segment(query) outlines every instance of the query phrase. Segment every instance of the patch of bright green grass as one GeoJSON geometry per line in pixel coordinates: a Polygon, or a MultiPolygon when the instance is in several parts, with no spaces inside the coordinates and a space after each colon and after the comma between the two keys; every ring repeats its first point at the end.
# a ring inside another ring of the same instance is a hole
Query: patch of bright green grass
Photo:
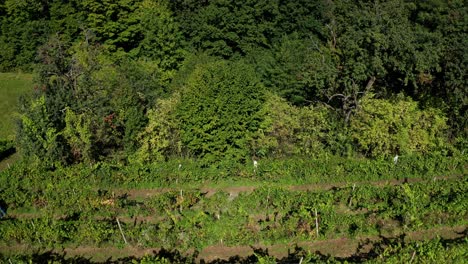
{"type": "Polygon", "coordinates": [[[28,91],[32,90],[32,74],[16,73],[0,73],[0,138],[9,139],[13,139],[15,131],[15,113],[18,109],[18,100],[20,96],[28,91]]]}

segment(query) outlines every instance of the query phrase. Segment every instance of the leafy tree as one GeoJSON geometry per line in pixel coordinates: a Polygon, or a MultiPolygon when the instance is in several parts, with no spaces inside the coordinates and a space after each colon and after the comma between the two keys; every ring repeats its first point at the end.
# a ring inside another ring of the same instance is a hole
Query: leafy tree
{"type": "Polygon", "coordinates": [[[80,161],[89,162],[93,160],[93,153],[91,129],[89,128],[91,127],[90,120],[86,118],[84,113],[78,115],[68,108],[67,107],[66,112],[65,120],[66,126],[62,133],[67,142],[70,147],[70,150],[74,161],[80,161]]]}
{"type": "Polygon", "coordinates": [[[149,120],[147,125],[143,131],[139,134],[137,138],[140,146],[136,153],[129,158],[132,161],[143,163],[147,162],[162,161],[169,157],[181,153],[181,149],[180,132],[179,128],[181,125],[177,118],[175,112],[177,107],[180,102],[180,96],[176,91],[170,98],[158,100],[154,109],[150,109],[147,114],[149,120]]]}
{"type": "Polygon", "coordinates": [[[272,93],[267,93],[266,99],[264,104],[260,110],[260,115],[264,117],[252,139],[252,148],[256,156],[264,157],[265,156],[282,156],[297,153],[295,134],[302,124],[299,123],[299,109],[291,105],[284,99],[272,93]]]}
{"type": "Polygon", "coordinates": [[[178,24],[175,20],[175,18],[168,6],[167,1],[159,0],[144,0],[139,8],[139,12],[143,29],[143,38],[139,45],[139,55],[152,60],[157,64],[162,71],[163,74],[167,75],[166,79],[171,79],[178,68],[185,55],[184,53],[183,44],[184,40],[178,24]]]}
{"type": "Polygon", "coordinates": [[[138,148],[137,135],[144,129],[148,120],[145,113],[157,96],[164,94],[160,87],[161,80],[157,74],[159,68],[151,62],[128,60],[123,60],[121,65],[115,64],[108,54],[103,49],[83,43],[83,47],[78,46],[74,55],[76,66],[83,72],[78,81],[79,95],[82,99],[75,104],[74,109],[78,113],[86,113],[87,117],[91,119],[93,138],[93,144],[96,148],[96,158],[101,159],[116,158],[124,159],[138,148]]]}
{"type": "Polygon", "coordinates": [[[256,64],[256,68],[261,77],[263,82],[267,88],[279,94],[295,105],[307,105],[313,103],[319,99],[322,92],[329,87],[336,85],[339,72],[338,68],[339,62],[338,56],[321,44],[319,38],[311,36],[309,39],[300,39],[297,33],[282,38],[269,49],[265,49],[259,50],[248,57],[251,62],[256,64]]]}
{"type": "Polygon", "coordinates": [[[140,18],[137,11],[140,0],[122,0],[116,1],[102,0],[98,1],[90,0],[80,1],[80,9],[87,14],[85,23],[86,29],[91,31],[96,36],[97,40],[102,42],[106,49],[112,52],[128,52],[137,47],[142,37],[141,33],[140,18]]]}
{"type": "Polygon", "coordinates": [[[24,99],[24,104],[28,106],[27,108],[23,108],[20,117],[19,130],[19,134],[17,137],[19,149],[23,156],[36,165],[48,167],[60,164],[66,162],[66,158],[63,154],[64,150],[60,148],[64,146],[60,144],[61,138],[57,130],[50,121],[45,96],[43,95],[37,98],[24,99]]]}
{"type": "MultiPolygon", "coordinates": [[[[53,38],[41,49],[40,56],[43,64],[38,68],[37,89],[37,97],[44,98],[44,114],[40,116],[34,115],[33,123],[41,124],[42,130],[51,127],[58,135],[56,145],[58,154],[55,158],[67,162],[95,161],[112,158],[125,159],[125,155],[133,153],[138,147],[137,136],[147,124],[146,112],[157,95],[163,94],[158,90],[160,81],[154,74],[155,66],[147,62],[127,61],[122,66],[116,65],[103,48],[86,40],[71,47],[59,39],[53,38]]],[[[23,112],[27,114],[31,111],[32,104],[26,103],[23,107],[23,112]]],[[[24,142],[34,145],[37,140],[33,137],[24,142]]],[[[31,135],[20,132],[25,137],[31,137],[31,135]]]]}
{"type": "Polygon", "coordinates": [[[345,120],[349,120],[353,111],[358,107],[360,98],[369,92],[374,92],[384,96],[403,91],[410,95],[416,95],[418,86],[418,76],[439,70],[438,61],[441,55],[439,39],[440,35],[416,26],[410,21],[411,11],[415,8],[412,3],[399,0],[376,2],[360,1],[356,4],[348,1],[337,1],[329,4],[325,16],[327,18],[323,33],[326,38],[326,43],[316,44],[316,55],[311,58],[309,75],[311,79],[312,88],[308,100],[318,99],[341,111],[345,120]],[[320,69],[331,69],[324,72],[320,69]]]}
{"type": "Polygon", "coordinates": [[[117,118],[121,124],[123,149],[126,155],[132,154],[139,147],[139,143],[137,139],[138,135],[146,126],[148,122],[147,111],[153,106],[155,99],[167,95],[166,87],[167,85],[165,77],[156,63],[151,61],[137,60],[126,60],[122,64],[117,66],[117,79],[119,83],[113,87],[113,91],[111,105],[117,115],[117,118]]]}
{"type": "Polygon", "coordinates": [[[327,1],[291,0],[283,0],[278,3],[279,16],[277,26],[278,27],[276,35],[280,37],[285,36],[283,35],[297,34],[300,39],[306,40],[313,36],[322,37],[323,26],[325,23],[325,16],[327,9],[327,1]]]}
{"type": "Polygon", "coordinates": [[[60,0],[53,0],[48,2],[48,15],[47,17],[48,21],[49,35],[55,35],[59,34],[61,38],[70,43],[80,41],[85,37],[81,33],[86,30],[85,21],[86,23],[86,13],[82,9],[80,5],[81,1],[75,0],[62,1],[60,0]]]}
{"type": "Polygon", "coordinates": [[[42,67],[38,67],[34,93],[20,101],[20,119],[18,133],[18,137],[20,149],[25,157],[39,160],[45,156],[44,165],[49,166],[60,163],[67,163],[69,160],[69,150],[62,135],[60,133],[65,126],[65,115],[64,110],[73,100],[73,91],[75,90],[76,72],[72,75],[72,63],[68,54],[69,44],[63,42],[57,38],[52,38],[40,49],[39,58],[42,62],[42,67]]]}
{"type": "Polygon", "coordinates": [[[237,62],[218,61],[210,64],[199,65],[190,76],[186,85],[181,92],[181,101],[176,110],[177,117],[181,125],[180,132],[182,143],[189,153],[204,160],[208,163],[217,162],[226,159],[245,161],[250,154],[248,144],[254,132],[258,129],[261,118],[258,114],[263,102],[263,88],[252,67],[241,61],[237,62]]]}
{"type": "Polygon", "coordinates": [[[391,101],[383,99],[375,99],[372,95],[368,95],[362,99],[361,107],[357,112],[355,118],[351,120],[351,137],[356,142],[357,151],[367,156],[376,157],[390,156],[396,154],[427,153],[431,151],[443,151],[446,146],[445,128],[447,128],[446,119],[442,113],[436,109],[428,109],[422,110],[418,109],[418,103],[406,98],[399,96],[391,101]]]}
{"type": "Polygon", "coordinates": [[[464,1],[448,1],[432,0],[430,1],[416,1],[417,8],[413,12],[413,19],[418,25],[438,34],[442,47],[442,55],[439,60],[440,70],[435,72],[431,72],[418,76],[420,85],[424,88],[419,90],[418,95],[418,99],[432,106],[444,108],[449,118],[449,122],[452,128],[451,137],[458,137],[466,147],[467,142],[463,143],[463,138],[467,139],[468,131],[468,93],[465,92],[468,85],[467,71],[468,65],[467,49],[468,43],[468,36],[466,30],[466,20],[468,8],[464,1]]]}
{"type": "Polygon", "coordinates": [[[339,121],[334,112],[324,106],[315,106],[301,107],[293,106],[284,99],[274,94],[268,94],[267,98],[260,112],[264,119],[260,124],[260,128],[255,134],[252,142],[252,146],[257,156],[284,156],[297,154],[318,156],[330,152],[337,152],[340,154],[345,154],[341,148],[348,146],[342,146],[344,142],[339,137],[339,132],[342,128],[342,125],[339,121]]]}
{"type": "Polygon", "coordinates": [[[36,55],[36,48],[46,42],[48,31],[45,15],[47,11],[47,5],[41,1],[25,0],[26,1],[5,0],[3,5],[0,8],[5,15],[0,17],[0,71],[4,71],[11,70],[17,67],[22,67],[23,69],[30,70],[36,55]]]}
{"type": "Polygon", "coordinates": [[[229,58],[235,55],[245,55],[255,47],[268,47],[271,41],[278,33],[276,26],[278,21],[278,1],[252,1],[250,0],[241,2],[233,1],[216,0],[207,2],[190,1],[182,3],[176,3],[172,5],[181,9],[181,15],[179,18],[183,31],[187,38],[196,49],[207,52],[212,55],[229,58]],[[194,11],[189,11],[192,7],[194,11]]]}

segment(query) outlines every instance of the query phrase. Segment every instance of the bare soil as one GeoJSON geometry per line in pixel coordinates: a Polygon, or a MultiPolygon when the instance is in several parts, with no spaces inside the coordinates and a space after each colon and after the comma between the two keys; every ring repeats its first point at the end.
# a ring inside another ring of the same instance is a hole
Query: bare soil
{"type": "MultiPolygon", "coordinates": [[[[364,237],[350,238],[347,237],[305,242],[269,245],[258,244],[249,246],[227,246],[220,244],[206,247],[199,253],[196,259],[197,262],[213,262],[222,260],[226,261],[228,260],[243,259],[253,255],[255,249],[259,249],[278,259],[286,258],[297,247],[301,248],[310,252],[318,252],[325,255],[329,255],[342,258],[351,256],[356,253],[359,245],[379,240],[379,236],[362,236],[364,237]]],[[[0,254],[13,255],[20,253],[27,253],[52,252],[63,255],[69,258],[80,256],[89,260],[98,262],[107,261],[113,261],[129,257],[135,257],[139,258],[144,256],[157,254],[162,249],[156,248],[146,248],[130,245],[125,246],[121,248],[117,247],[92,247],[86,246],[70,247],[59,249],[48,249],[27,245],[0,245],[0,254]]],[[[406,233],[406,241],[418,241],[440,237],[446,239],[452,239],[463,237],[467,227],[463,226],[451,227],[444,226],[427,230],[423,230],[406,233]]],[[[192,255],[193,251],[181,252],[181,254],[192,255]]],[[[370,250],[370,247],[364,247],[364,250],[370,250]]]]}
{"type": "MultiPolygon", "coordinates": [[[[323,183],[299,185],[284,186],[286,189],[294,191],[319,191],[330,190],[336,188],[350,187],[354,184],[358,187],[361,185],[368,185],[380,187],[400,185],[406,183],[416,183],[426,181],[428,180],[424,178],[410,178],[406,179],[398,179],[374,181],[367,181],[352,183],[323,183]]],[[[166,192],[180,190],[176,188],[156,188],[154,189],[120,189],[114,190],[117,195],[128,195],[129,198],[134,199],[143,199],[166,192]]],[[[235,198],[241,193],[250,193],[260,187],[252,186],[236,186],[234,187],[215,188],[203,187],[199,190],[208,197],[209,197],[218,192],[222,191],[230,194],[231,197],[235,198]]],[[[462,175],[453,175],[451,176],[441,176],[435,177],[431,180],[437,181],[438,180],[453,180],[464,176],[462,175]]]]}

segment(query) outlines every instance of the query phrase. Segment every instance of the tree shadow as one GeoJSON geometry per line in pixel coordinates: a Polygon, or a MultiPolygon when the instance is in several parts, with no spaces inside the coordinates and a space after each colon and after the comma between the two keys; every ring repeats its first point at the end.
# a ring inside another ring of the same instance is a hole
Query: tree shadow
{"type": "MultiPolygon", "coordinates": [[[[276,263],[286,264],[293,263],[299,263],[304,260],[310,263],[344,262],[345,263],[360,263],[371,260],[375,260],[384,252],[387,247],[394,246],[399,246],[403,248],[410,243],[405,241],[406,233],[399,236],[390,238],[382,236],[375,240],[366,239],[359,244],[356,253],[348,257],[334,257],[330,255],[326,255],[318,251],[312,253],[308,250],[297,245],[292,250],[288,250],[288,255],[282,258],[275,258],[269,253],[268,248],[261,248],[251,247],[254,253],[247,256],[232,256],[227,259],[220,259],[210,260],[198,259],[199,254],[198,250],[188,254],[175,249],[167,249],[163,248],[160,250],[141,258],[131,256],[122,258],[114,259],[110,258],[102,262],[93,261],[91,257],[75,256],[67,256],[66,252],[59,253],[51,251],[41,252],[36,252],[30,255],[19,255],[11,257],[4,256],[0,252],[0,261],[7,263],[15,263],[19,261],[27,263],[55,263],[78,264],[106,264],[129,263],[138,263],[143,260],[146,263],[160,263],[159,261],[163,260],[169,263],[190,263],[213,264],[242,263],[247,264],[254,263],[258,263],[260,258],[274,259],[276,263]]],[[[468,230],[466,229],[460,232],[456,232],[461,236],[451,239],[439,239],[444,247],[451,244],[463,243],[468,235],[468,230]]]]}

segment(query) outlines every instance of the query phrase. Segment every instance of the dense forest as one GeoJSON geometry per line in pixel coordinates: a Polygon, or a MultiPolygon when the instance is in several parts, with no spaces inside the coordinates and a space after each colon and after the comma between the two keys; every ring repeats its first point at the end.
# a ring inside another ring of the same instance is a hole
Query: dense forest
{"type": "Polygon", "coordinates": [[[16,139],[18,148],[26,159],[48,167],[102,161],[143,164],[176,158],[196,158],[204,166],[219,165],[226,161],[245,163],[253,158],[334,155],[348,157],[388,158],[397,155],[436,153],[449,156],[468,149],[467,7],[465,1],[428,0],[348,1],[271,0],[245,1],[211,0],[67,0],[0,0],[0,71],[35,71],[35,90],[22,99],[16,139]]]}
{"type": "Polygon", "coordinates": [[[67,0],[0,0],[0,263],[418,263],[463,263],[468,253],[468,64],[468,21],[466,0],[67,0]]]}

